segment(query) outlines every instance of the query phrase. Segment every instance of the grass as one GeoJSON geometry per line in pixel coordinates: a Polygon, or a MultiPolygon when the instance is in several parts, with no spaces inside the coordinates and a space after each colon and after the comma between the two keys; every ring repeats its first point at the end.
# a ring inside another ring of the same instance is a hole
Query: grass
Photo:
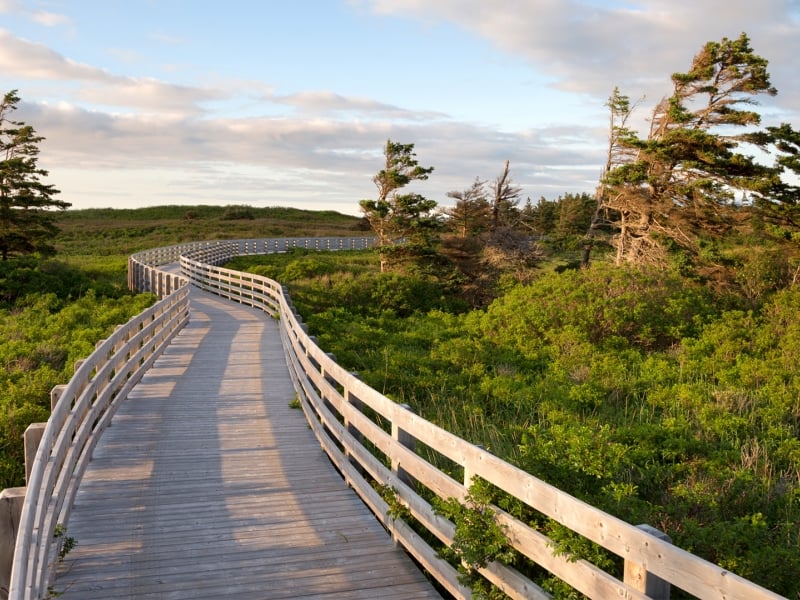
{"type": "Polygon", "coordinates": [[[84,264],[93,262],[99,257],[117,257],[126,260],[128,255],[146,249],[186,242],[219,239],[281,237],[356,236],[369,234],[369,230],[360,218],[331,211],[313,211],[290,208],[272,207],[259,208],[246,206],[160,206],[135,209],[95,209],[69,210],[59,214],[55,222],[61,230],[55,241],[59,257],[84,264]]]}

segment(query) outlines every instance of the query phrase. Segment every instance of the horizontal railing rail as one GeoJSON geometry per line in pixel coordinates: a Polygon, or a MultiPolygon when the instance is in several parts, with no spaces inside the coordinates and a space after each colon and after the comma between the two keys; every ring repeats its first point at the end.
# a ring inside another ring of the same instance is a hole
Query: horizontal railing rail
{"type": "Polygon", "coordinates": [[[55,387],[52,396],[52,411],[42,433],[28,479],[15,545],[10,581],[9,598],[36,600],[47,597],[63,529],[67,527],[73,502],[80,482],[100,436],[108,425],[118,406],[188,320],[189,308],[189,289],[183,277],[165,275],[161,280],[170,282],[173,292],[120,327],[106,339],[98,343],[94,352],[79,364],[69,384],[55,387]]]}
{"type": "MultiPolygon", "coordinates": [[[[555,542],[517,518],[493,506],[495,517],[517,552],[591,599],[621,598],[635,600],[668,597],[671,584],[701,599],[775,600],[782,597],[671,544],[650,527],[629,524],[575,498],[466,441],[425,420],[365,384],[357,376],[343,368],[312,339],[283,287],[275,280],[218,266],[239,253],[243,247],[232,244],[222,247],[197,250],[181,257],[181,272],[197,286],[231,300],[258,307],[278,318],[290,373],[307,418],[320,443],[345,479],[393,536],[449,593],[458,598],[471,598],[471,591],[460,582],[457,569],[440,557],[436,549],[391,508],[376,487],[389,491],[427,535],[450,547],[455,537],[455,525],[436,511],[427,499],[432,495],[442,499],[464,499],[475,476],[482,479],[541,514],[557,522],[620,557],[626,565],[621,579],[584,560],[557,553],[555,542]],[[433,463],[446,461],[457,468],[445,471],[433,463]]],[[[480,574],[512,598],[550,598],[547,592],[516,569],[496,562],[479,569],[480,574]]]]}

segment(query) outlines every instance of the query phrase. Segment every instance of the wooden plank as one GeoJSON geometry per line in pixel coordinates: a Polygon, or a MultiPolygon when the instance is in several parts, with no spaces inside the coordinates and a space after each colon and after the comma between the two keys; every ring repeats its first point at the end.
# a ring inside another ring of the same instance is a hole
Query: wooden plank
{"type": "Polygon", "coordinates": [[[122,404],[96,448],[75,501],[68,532],[78,544],[59,567],[54,589],[64,600],[104,598],[207,598],[234,595],[239,598],[436,598],[440,596],[342,480],[319,447],[301,412],[287,406],[294,395],[278,333],[277,324],[264,313],[193,290],[191,321],[122,404]]]}

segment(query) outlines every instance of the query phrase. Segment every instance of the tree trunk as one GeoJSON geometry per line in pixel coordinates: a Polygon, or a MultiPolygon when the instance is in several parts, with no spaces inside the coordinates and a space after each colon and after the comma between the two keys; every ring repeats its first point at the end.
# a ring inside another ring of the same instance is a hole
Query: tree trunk
{"type": "Polygon", "coordinates": [[[629,236],[626,211],[621,211],[620,216],[620,231],[617,245],[617,249],[615,261],[615,266],[620,266],[624,259],[624,255],[628,234],[629,236]]]}
{"type": "Polygon", "coordinates": [[[603,206],[603,195],[601,191],[602,187],[596,191],[596,208],[594,212],[588,229],[583,241],[583,249],[581,263],[581,268],[588,268],[590,261],[590,255],[593,248],[595,234],[600,222],[603,206]]]}

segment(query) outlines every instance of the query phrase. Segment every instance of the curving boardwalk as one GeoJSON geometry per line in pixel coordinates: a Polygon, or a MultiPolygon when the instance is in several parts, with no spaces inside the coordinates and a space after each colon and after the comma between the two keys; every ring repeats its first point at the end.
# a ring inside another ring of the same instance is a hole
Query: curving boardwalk
{"type": "Polygon", "coordinates": [[[98,445],[77,496],[68,532],[78,543],[59,567],[53,591],[63,600],[120,599],[193,599],[231,597],[239,599],[316,598],[412,599],[440,597],[336,472],[320,448],[301,411],[288,407],[294,394],[275,322],[259,310],[247,308],[193,289],[190,321],[125,401],[98,445]]]}

